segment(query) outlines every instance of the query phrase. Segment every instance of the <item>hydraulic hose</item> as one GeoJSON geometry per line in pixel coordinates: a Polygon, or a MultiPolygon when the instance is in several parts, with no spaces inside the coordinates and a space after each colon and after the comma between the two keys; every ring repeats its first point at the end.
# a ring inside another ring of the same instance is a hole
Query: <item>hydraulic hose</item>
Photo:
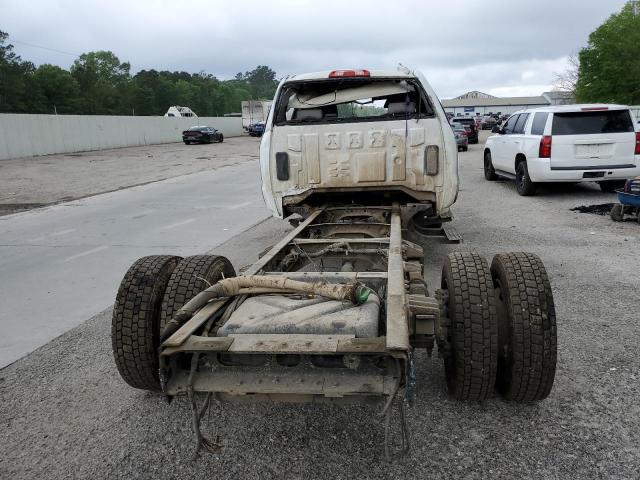
{"type": "Polygon", "coordinates": [[[220,281],[214,285],[201,292],[184,305],[165,326],[160,336],[162,342],[171,336],[199,310],[212,300],[248,293],[289,293],[296,292],[316,295],[335,300],[348,301],[354,304],[360,304],[365,303],[372,291],[362,283],[346,284],[335,284],[324,282],[307,282],[292,280],[284,276],[251,275],[227,278],[220,281]]]}

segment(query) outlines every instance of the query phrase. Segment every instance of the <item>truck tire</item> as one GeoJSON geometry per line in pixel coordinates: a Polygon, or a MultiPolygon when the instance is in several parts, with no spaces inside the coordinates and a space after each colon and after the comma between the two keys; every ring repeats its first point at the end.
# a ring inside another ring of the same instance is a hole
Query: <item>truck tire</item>
{"type": "Polygon", "coordinates": [[[499,393],[507,400],[522,402],[541,400],[549,395],[554,381],[557,355],[556,318],[552,291],[546,270],[540,258],[534,254],[517,252],[496,255],[492,261],[491,270],[495,289],[498,315],[499,345],[498,369],[496,387],[499,393]]]}
{"type": "Polygon", "coordinates": [[[537,187],[535,183],[530,179],[528,171],[527,164],[525,160],[521,160],[516,166],[516,189],[518,193],[522,196],[531,196],[535,194],[537,187]]]}
{"type": "Polygon", "coordinates": [[[197,255],[186,257],[179,262],[170,277],[162,302],[162,306],[160,314],[160,329],[162,329],[181,307],[199,293],[224,278],[235,277],[236,273],[231,263],[226,257],[213,255],[197,255]]]}
{"type": "Polygon", "coordinates": [[[122,281],[117,294],[112,317],[112,348],[116,365],[121,376],[131,387],[152,391],[160,391],[158,351],[159,341],[159,322],[162,300],[171,274],[182,257],[164,255],[142,257],[129,268],[122,281]]]}
{"type": "Polygon", "coordinates": [[[495,181],[497,178],[494,167],[492,163],[492,159],[490,151],[486,151],[484,155],[484,176],[487,181],[495,181]]]}
{"type": "Polygon", "coordinates": [[[498,336],[497,317],[491,274],[486,260],[475,253],[465,253],[453,252],[445,259],[442,275],[442,289],[446,292],[445,309],[448,318],[447,341],[450,350],[444,355],[445,371],[449,394],[457,400],[483,401],[493,395],[496,377],[498,336]]]}

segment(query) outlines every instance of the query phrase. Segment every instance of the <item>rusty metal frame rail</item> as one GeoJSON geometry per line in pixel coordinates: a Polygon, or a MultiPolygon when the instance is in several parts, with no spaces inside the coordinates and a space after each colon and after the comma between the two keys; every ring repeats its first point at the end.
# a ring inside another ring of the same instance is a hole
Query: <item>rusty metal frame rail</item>
{"type": "Polygon", "coordinates": [[[247,269],[242,275],[254,275],[258,273],[284,248],[317,218],[325,209],[321,208],[314,211],[302,222],[279,242],[275,245],[261,258],[247,269]]]}
{"type": "Polygon", "coordinates": [[[394,204],[391,221],[388,265],[386,315],[387,337],[387,349],[392,350],[410,351],[410,346],[405,297],[404,266],[402,251],[402,239],[400,209],[398,205],[394,204]]]}
{"type": "Polygon", "coordinates": [[[307,368],[297,369],[294,373],[290,367],[274,368],[269,371],[252,368],[232,367],[199,372],[190,386],[188,378],[190,373],[181,370],[167,385],[167,394],[174,395],[185,392],[189,387],[194,391],[224,393],[243,396],[257,392],[264,394],[279,394],[312,395],[331,397],[373,395],[377,396],[390,395],[394,392],[398,379],[390,375],[382,375],[371,367],[365,371],[356,371],[348,369],[323,369],[307,368]]]}

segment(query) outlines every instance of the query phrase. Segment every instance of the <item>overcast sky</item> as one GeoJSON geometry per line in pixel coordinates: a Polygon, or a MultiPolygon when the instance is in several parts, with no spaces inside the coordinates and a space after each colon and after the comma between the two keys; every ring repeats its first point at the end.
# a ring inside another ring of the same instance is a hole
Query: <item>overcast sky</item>
{"type": "Polygon", "coordinates": [[[142,69],[204,71],[224,79],[262,64],[270,66],[281,77],[288,74],[339,68],[395,68],[398,62],[423,72],[441,98],[448,98],[474,89],[501,96],[536,95],[551,88],[555,73],[565,69],[567,56],[586,44],[589,33],[625,4],[624,0],[490,0],[426,1],[402,0],[300,1],[250,0],[188,1],[114,0],[103,1],[43,0],[0,0],[0,29],[8,33],[17,53],[36,64],[51,63],[68,68],[74,60],[74,56],[29,46],[25,43],[76,54],[97,50],[111,50],[123,61],[130,61],[133,72],[142,69]]]}

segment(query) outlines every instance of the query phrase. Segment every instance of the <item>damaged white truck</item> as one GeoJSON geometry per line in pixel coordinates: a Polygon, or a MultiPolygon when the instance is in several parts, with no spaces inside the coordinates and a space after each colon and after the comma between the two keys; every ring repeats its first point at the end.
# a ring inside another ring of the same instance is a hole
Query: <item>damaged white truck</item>
{"type": "Polygon", "coordinates": [[[435,344],[444,362],[448,392],[457,400],[483,401],[497,392],[508,400],[529,402],[544,399],[552,388],[556,365],[556,323],[553,296],[545,268],[537,256],[527,253],[496,254],[491,264],[476,253],[451,253],[444,262],[440,284],[427,288],[423,271],[441,267],[425,263],[424,239],[439,235],[454,242],[460,239],[450,227],[450,209],[458,193],[457,144],[440,103],[422,74],[401,67],[396,71],[340,70],[287,77],[278,87],[259,150],[264,200],[276,217],[287,217],[296,227],[239,275],[224,256],[202,255],[183,258],[165,255],[140,258],[127,272],[118,291],[112,319],[112,344],[117,367],[124,380],[134,387],[159,392],[167,396],[189,395],[197,447],[217,448],[200,433],[200,420],[212,399],[232,401],[333,402],[379,402],[388,428],[394,410],[404,423],[404,405],[415,394],[415,349],[426,349],[430,355],[435,344]]]}

